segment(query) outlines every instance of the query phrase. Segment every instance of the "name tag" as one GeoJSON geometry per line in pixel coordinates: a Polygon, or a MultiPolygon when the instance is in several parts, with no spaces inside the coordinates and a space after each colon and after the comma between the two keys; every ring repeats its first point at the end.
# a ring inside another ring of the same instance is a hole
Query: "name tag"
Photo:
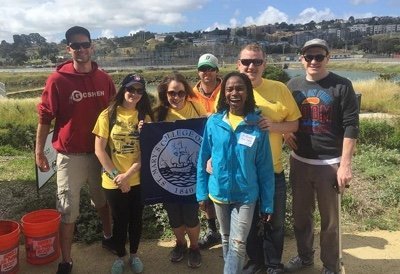
{"type": "Polygon", "coordinates": [[[252,135],[241,132],[239,137],[238,144],[240,144],[244,145],[251,148],[254,143],[256,137],[252,135]]]}

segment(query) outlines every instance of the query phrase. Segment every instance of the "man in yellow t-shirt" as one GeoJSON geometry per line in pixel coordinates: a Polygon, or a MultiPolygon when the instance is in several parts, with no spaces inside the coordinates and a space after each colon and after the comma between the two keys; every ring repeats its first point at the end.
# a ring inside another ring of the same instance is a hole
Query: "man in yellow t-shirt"
{"type": "Polygon", "coordinates": [[[242,48],[237,65],[239,71],[246,74],[250,79],[252,83],[256,104],[261,111],[262,117],[259,122],[260,127],[269,131],[269,135],[273,161],[275,178],[274,214],[265,239],[257,235],[258,231],[257,224],[259,220],[258,214],[254,214],[253,223],[248,239],[246,248],[249,260],[242,273],[255,273],[265,267],[268,273],[283,273],[283,266],[281,262],[283,249],[284,233],[284,227],[286,207],[286,185],[281,158],[282,156],[283,134],[297,131],[298,125],[298,120],[301,116],[300,112],[294,99],[291,93],[285,84],[277,81],[261,78],[266,67],[265,54],[262,48],[256,44],[249,44],[242,48]]]}

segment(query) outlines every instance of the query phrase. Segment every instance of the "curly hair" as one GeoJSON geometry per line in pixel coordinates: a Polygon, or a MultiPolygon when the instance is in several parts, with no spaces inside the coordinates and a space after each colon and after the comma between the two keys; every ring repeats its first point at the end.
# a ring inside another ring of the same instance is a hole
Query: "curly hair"
{"type": "Polygon", "coordinates": [[[192,98],[196,97],[195,92],[194,94],[193,90],[186,79],[183,75],[177,72],[175,72],[165,77],[164,77],[160,84],[157,86],[157,90],[159,99],[159,105],[155,108],[154,112],[155,112],[157,117],[157,121],[164,121],[166,118],[168,110],[170,106],[170,104],[167,97],[167,93],[169,84],[173,81],[175,81],[183,84],[186,95],[185,100],[188,100],[188,98],[192,98]]]}
{"type": "Polygon", "coordinates": [[[230,107],[226,99],[225,92],[226,84],[229,78],[233,77],[237,77],[241,78],[244,83],[246,88],[247,96],[244,106],[244,115],[248,115],[247,114],[255,111],[256,105],[254,97],[253,89],[251,81],[246,74],[238,72],[234,72],[228,73],[223,79],[221,84],[221,88],[220,95],[216,108],[217,108],[217,112],[222,112],[226,110],[229,111],[230,107]]]}

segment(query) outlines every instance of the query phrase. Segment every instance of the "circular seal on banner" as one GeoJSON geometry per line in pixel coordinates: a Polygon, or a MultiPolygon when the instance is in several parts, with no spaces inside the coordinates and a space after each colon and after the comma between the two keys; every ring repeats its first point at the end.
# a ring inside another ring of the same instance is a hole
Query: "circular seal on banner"
{"type": "Polygon", "coordinates": [[[189,129],[176,129],[176,130],[165,133],[162,138],[154,147],[151,154],[151,166],[150,164],[151,173],[155,182],[167,191],[176,195],[186,196],[195,194],[196,172],[198,153],[202,139],[202,137],[194,131],[189,129]]]}

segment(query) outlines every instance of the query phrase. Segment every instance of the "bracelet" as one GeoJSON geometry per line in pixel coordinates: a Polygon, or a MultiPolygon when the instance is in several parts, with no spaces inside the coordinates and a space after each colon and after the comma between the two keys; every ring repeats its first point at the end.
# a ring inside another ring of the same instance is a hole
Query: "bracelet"
{"type": "Polygon", "coordinates": [[[104,171],[107,176],[112,180],[119,174],[119,171],[115,168],[113,169],[112,169],[110,173],[105,170],[106,171],[104,171]]]}

